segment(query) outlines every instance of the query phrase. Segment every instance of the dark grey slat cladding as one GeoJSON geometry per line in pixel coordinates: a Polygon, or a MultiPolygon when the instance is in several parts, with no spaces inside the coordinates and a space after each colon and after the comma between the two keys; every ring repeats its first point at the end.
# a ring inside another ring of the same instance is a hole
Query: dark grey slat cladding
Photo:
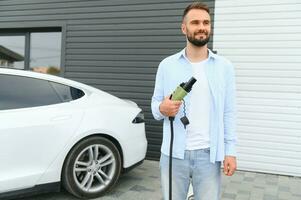
{"type": "MultiPolygon", "coordinates": [[[[150,1],[140,0],[106,0],[10,0],[1,0],[0,5],[0,29],[6,26],[13,27],[22,27],[22,23],[66,23],[66,37],[64,54],[65,72],[64,76],[96,87],[111,93],[119,97],[133,100],[144,110],[146,119],[146,131],[149,144],[147,156],[148,159],[158,159],[160,154],[160,147],[162,139],[162,123],[154,120],[151,113],[150,104],[158,64],[165,57],[177,52],[185,46],[185,38],[181,35],[180,24],[183,9],[192,1],[184,0],[154,0],[150,1]]],[[[214,0],[204,1],[210,6],[213,14],[214,0]]],[[[212,41],[209,46],[212,47],[212,41]]]]}

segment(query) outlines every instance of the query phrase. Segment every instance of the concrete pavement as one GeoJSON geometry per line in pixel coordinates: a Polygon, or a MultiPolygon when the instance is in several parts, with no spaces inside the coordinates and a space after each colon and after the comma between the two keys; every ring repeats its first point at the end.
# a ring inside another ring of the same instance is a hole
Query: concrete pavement
{"type": "MultiPolygon", "coordinates": [[[[301,200],[301,178],[267,174],[237,171],[233,177],[222,177],[222,200],[301,200]]],[[[134,169],[121,177],[118,183],[112,191],[106,195],[94,200],[161,200],[162,198],[160,187],[159,164],[157,161],[150,161],[146,160],[142,165],[134,169]]],[[[57,193],[53,193],[35,196],[22,199],[23,200],[76,200],[76,198],[64,191],[57,193]]]]}

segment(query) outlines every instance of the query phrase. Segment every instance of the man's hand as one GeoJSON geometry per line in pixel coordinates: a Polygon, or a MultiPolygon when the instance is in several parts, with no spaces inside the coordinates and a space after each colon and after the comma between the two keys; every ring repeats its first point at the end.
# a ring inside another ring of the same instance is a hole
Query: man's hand
{"type": "Polygon", "coordinates": [[[225,156],[225,159],[223,165],[224,163],[224,174],[227,176],[232,176],[236,170],[237,166],[236,161],[236,157],[232,156],[225,156]]]}
{"type": "Polygon", "coordinates": [[[161,104],[160,103],[159,109],[162,114],[166,116],[171,117],[175,116],[177,114],[182,103],[181,101],[177,101],[171,100],[169,99],[169,95],[168,97],[165,97],[161,104]]]}

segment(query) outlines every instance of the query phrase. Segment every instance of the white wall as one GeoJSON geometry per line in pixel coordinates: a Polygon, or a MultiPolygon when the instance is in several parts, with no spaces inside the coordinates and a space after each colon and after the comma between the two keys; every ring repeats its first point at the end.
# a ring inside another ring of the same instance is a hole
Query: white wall
{"type": "Polygon", "coordinates": [[[301,0],[295,0],[216,0],[213,47],[217,52],[231,60],[236,67],[238,114],[238,125],[237,129],[239,141],[238,150],[238,161],[239,169],[288,175],[301,176],[301,0]]]}

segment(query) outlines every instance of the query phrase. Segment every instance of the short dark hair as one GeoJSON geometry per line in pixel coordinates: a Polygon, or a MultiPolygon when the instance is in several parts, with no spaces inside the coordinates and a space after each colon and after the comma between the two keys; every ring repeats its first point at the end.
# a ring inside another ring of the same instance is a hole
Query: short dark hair
{"type": "Polygon", "coordinates": [[[210,14],[210,10],[208,6],[206,4],[199,2],[195,2],[191,4],[186,7],[183,13],[182,19],[184,19],[188,12],[193,9],[198,9],[206,11],[209,15],[210,14]]]}

